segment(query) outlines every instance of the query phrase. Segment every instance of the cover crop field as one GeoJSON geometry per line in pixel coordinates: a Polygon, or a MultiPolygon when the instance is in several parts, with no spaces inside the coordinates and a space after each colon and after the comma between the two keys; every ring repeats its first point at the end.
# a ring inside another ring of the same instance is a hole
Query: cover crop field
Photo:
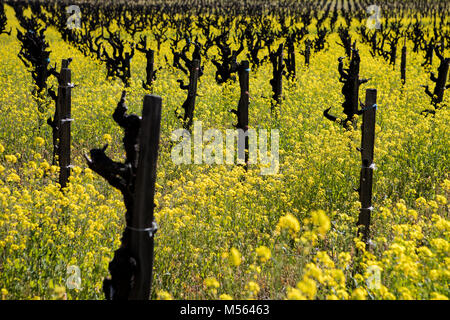
{"type": "Polygon", "coordinates": [[[241,2],[232,0],[183,2],[150,0],[137,2],[99,1],[0,1],[0,298],[5,299],[104,299],[111,273],[109,264],[132,228],[125,229],[127,208],[123,195],[132,192],[126,171],[136,176],[129,152],[124,149],[124,134],[112,114],[125,103],[129,112],[141,116],[145,94],[162,97],[159,146],[154,193],[147,190],[144,197],[154,194],[154,218],[159,230],[154,234],[154,253],[150,299],[448,299],[450,295],[450,230],[449,209],[450,125],[448,68],[450,60],[450,32],[449,3],[445,1],[381,1],[367,13],[368,1],[241,2]],[[260,138],[266,129],[268,137],[269,163],[263,163],[263,144],[259,138],[256,162],[238,164],[234,156],[226,162],[226,131],[238,129],[253,131],[260,138]],[[60,142],[55,107],[70,86],[70,138],[70,178],[61,187],[60,142]],[[361,163],[362,119],[376,110],[373,163],[361,163]],[[370,209],[361,203],[363,169],[370,169],[370,209]],[[97,174],[110,158],[117,164],[127,162],[107,180],[97,174]],[[358,232],[357,221],[370,211],[370,233],[358,232]],[[71,80],[63,84],[62,59],[70,59],[71,80]],[[376,106],[364,105],[367,89],[376,89],[376,106]],[[182,151],[180,131],[193,137],[182,151]],[[189,153],[181,161],[178,151],[189,153]],[[248,106],[247,123],[243,113],[248,106]]]}

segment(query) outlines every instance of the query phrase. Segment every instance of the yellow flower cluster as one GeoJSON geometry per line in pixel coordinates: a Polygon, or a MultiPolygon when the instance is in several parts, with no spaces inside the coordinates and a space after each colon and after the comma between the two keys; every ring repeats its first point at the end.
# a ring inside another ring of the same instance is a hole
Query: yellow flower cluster
{"type": "Polygon", "coordinates": [[[288,230],[291,234],[294,234],[300,231],[300,225],[298,220],[291,214],[285,214],[287,215],[281,217],[277,225],[277,230],[281,230],[284,229],[288,230]]]}
{"type": "Polygon", "coordinates": [[[257,248],[256,247],[256,252],[261,262],[265,262],[271,258],[271,253],[270,249],[265,246],[261,246],[257,248]]]}
{"type": "MultiPolygon", "coordinates": [[[[155,67],[162,66],[151,92],[163,98],[160,146],[155,197],[155,219],[160,227],[155,239],[153,299],[444,299],[449,298],[450,260],[450,222],[448,217],[450,128],[450,109],[443,107],[432,117],[422,117],[419,112],[429,108],[429,100],[419,85],[429,84],[429,76],[421,66],[423,54],[412,52],[412,44],[408,42],[407,83],[402,86],[398,69],[371,55],[369,46],[358,43],[361,57],[361,77],[372,79],[361,87],[360,97],[363,101],[365,88],[378,88],[374,158],[375,163],[371,236],[367,244],[356,238],[359,203],[358,193],[353,191],[359,180],[361,131],[347,130],[323,118],[323,109],[332,107],[330,112],[342,118],[342,83],[338,82],[337,58],[345,55],[336,32],[328,36],[329,49],[312,54],[310,67],[305,67],[296,45],[296,80],[283,82],[283,100],[278,109],[271,113],[271,87],[267,77],[273,71],[270,62],[250,72],[249,126],[253,128],[279,129],[279,174],[262,176],[259,164],[250,165],[246,172],[242,166],[222,165],[175,165],[171,158],[171,132],[182,127],[174,111],[183,104],[187,93],[179,88],[178,78],[187,80],[182,72],[172,68],[164,61],[173,59],[170,41],[164,42],[155,56],[155,67]]],[[[123,89],[120,80],[105,80],[105,66],[64,42],[53,27],[44,31],[51,48],[51,62],[72,56],[72,81],[78,85],[72,96],[72,168],[69,186],[61,191],[58,182],[59,166],[52,163],[52,133],[49,126],[39,124],[35,101],[31,97],[33,79],[17,56],[20,46],[16,36],[0,35],[0,236],[0,286],[2,299],[103,299],[102,280],[109,274],[108,265],[119,245],[125,222],[123,196],[87,167],[83,155],[91,149],[108,144],[107,154],[115,161],[123,161],[122,132],[111,117],[123,89]],[[68,277],[78,277],[77,281],[67,282],[68,277]],[[79,275],[68,272],[79,267],[79,275]],[[79,289],[67,284],[80,284],[79,289]]],[[[237,119],[228,110],[236,108],[240,95],[239,83],[231,81],[219,86],[215,81],[215,67],[210,59],[203,59],[204,75],[199,79],[194,120],[203,121],[203,128],[232,129],[237,119]]],[[[141,80],[145,78],[145,56],[138,51],[132,61],[131,83],[127,91],[127,104],[131,113],[141,114],[143,95],[150,93],[142,88],[141,80]]],[[[8,28],[20,28],[11,7],[7,6],[8,28]]],[[[151,48],[157,47],[151,30],[145,30],[151,48]]],[[[52,104],[42,117],[46,119],[55,112],[52,104]]],[[[317,31],[312,26],[306,38],[312,39],[317,31]]],[[[237,61],[245,60],[248,51],[244,49],[237,61]]],[[[353,21],[351,37],[358,40],[353,21]]],[[[446,93],[443,105],[449,105],[450,95],[446,93]]],[[[49,85],[58,86],[56,79],[50,78],[49,85]]],[[[431,69],[436,70],[439,62],[436,58],[431,69]]],[[[168,36],[175,36],[175,30],[169,30],[168,36]]]]}
{"type": "Polygon", "coordinates": [[[239,266],[241,264],[242,260],[241,254],[240,253],[236,248],[232,248],[230,251],[230,253],[229,257],[231,265],[235,266],[239,266]]]}

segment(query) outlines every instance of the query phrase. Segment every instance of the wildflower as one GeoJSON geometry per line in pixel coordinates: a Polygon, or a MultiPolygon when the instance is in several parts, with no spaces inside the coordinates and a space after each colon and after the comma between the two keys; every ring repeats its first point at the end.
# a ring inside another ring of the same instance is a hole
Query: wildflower
{"type": "Polygon", "coordinates": [[[287,299],[292,300],[306,300],[306,297],[302,294],[300,290],[295,288],[288,288],[287,291],[287,299]]]}
{"type": "Polygon", "coordinates": [[[427,203],[426,199],[422,198],[424,197],[418,197],[420,198],[416,199],[416,205],[419,207],[427,207],[427,203]]]}
{"type": "Polygon", "coordinates": [[[381,207],[380,208],[380,212],[383,218],[385,219],[392,216],[392,214],[389,208],[381,207]]]}
{"type": "Polygon", "coordinates": [[[104,134],[103,136],[103,140],[107,141],[105,142],[109,144],[112,142],[112,138],[111,135],[108,134],[104,134]]]}
{"type": "Polygon", "coordinates": [[[351,260],[351,256],[350,253],[346,252],[340,252],[338,256],[339,263],[343,268],[347,267],[351,260]]]}
{"type": "Polygon", "coordinates": [[[308,277],[304,277],[301,281],[297,283],[297,288],[301,290],[301,291],[307,298],[311,300],[315,297],[317,290],[316,282],[312,279],[308,277]]]}
{"type": "Polygon", "coordinates": [[[12,173],[8,175],[6,179],[7,182],[15,182],[19,183],[21,179],[20,178],[17,174],[13,173],[12,173]]]}
{"type": "Polygon", "coordinates": [[[429,208],[430,206],[435,213],[438,209],[438,204],[435,202],[437,201],[432,200],[428,201],[429,208]]]}
{"type": "Polygon", "coordinates": [[[417,211],[413,209],[409,209],[408,212],[408,216],[412,218],[413,219],[417,219],[418,215],[417,211]]]}
{"type": "Polygon", "coordinates": [[[17,157],[14,155],[5,155],[5,158],[7,162],[14,164],[17,162],[17,157]]]}
{"type": "Polygon", "coordinates": [[[229,260],[232,266],[238,266],[241,264],[242,260],[241,254],[240,253],[236,248],[232,248],[230,251],[229,260]]]}
{"type": "Polygon", "coordinates": [[[318,261],[322,263],[325,267],[333,268],[334,267],[334,263],[331,259],[326,252],[322,251],[319,251],[316,255],[318,261]]]}
{"type": "Polygon", "coordinates": [[[206,278],[204,281],[205,286],[208,288],[219,288],[220,285],[218,281],[213,277],[209,278],[206,278]]]}
{"type": "Polygon", "coordinates": [[[5,150],[5,149],[1,143],[0,144],[0,154],[4,152],[5,150]]]}
{"type": "Polygon", "coordinates": [[[219,297],[220,300],[231,300],[233,299],[232,296],[231,296],[227,294],[221,294],[219,297]]]}
{"type": "Polygon", "coordinates": [[[400,201],[396,204],[396,208],[400,214],[404,214],[407,210],[406,206],[404,202],[405,201],[400,201]]]}
{"type": "Polygon", "coordinates": [[[300,225],[297,219],[291,214],[286,214],[286,215],[280,218],[277,227],[277,229],[286,229],[290,231],[292,233],[296,233],[300,231],[300,225]]]}
{"type": "Polygon", "coordinates": [[[331,271],[331,275],[334,280],[335,280],[338,285],[345,286],[345,281],[346,279],[344,273],[341,269],[332,269],[331,271]]]}
{"type": "MultiPolygon", "coordinates": [[[[445,191],[449,192],[450,190],[450,180],[446,179],[445,179],[441,185],[441,186],[445,191]]],[[[0,148],[0,154],[1,152],[1,146],[0,148]]]]}
{"type": "Polygon", "coordinates": [[[440,276],[439,271],[435,269],[433,269],[429,271],[429,275],[430,279],[434,280],[438,280],[440,276]]]}
{"type": "Polygon", "coordinates": [[[330,229],[331,225],[330,220],[323,210],[317,210],[319,211],[315,211],[311,212],[312,221],[317,228],[321,236],[324,237],[327,231],[330,229]]]}
{"type": "Polygon", "coordinates": [[[259,258],[261,262],[265,262],[271,258],[271,253],[270,249],[265,246],[261,246],[257,248],[256,249],[256,253],[259,258]]]}
{"type": "Polygon", "coordinates": [[[364,278],[361,274],[357,273],[359,274],[355,274],[353,277],[353,278],[356,282],[360,284],[364,283],[364,278]]]}
{"type": "Polygon", "coordinates": [[[157,292],[157,300],[173,300],[173,299],[170,293],[169,293],[166,291],[162,290],[157,292]]]}
{"type": "Polygon", "coordinates": [[[50,165],[47,161],[43,160],[45,161],[42,161],[39,167],[46,171],[50,169],[50,165]]]}
{"type": "Polygon", "coordinates": [[[51,165],[50,168],[50,172],[53,174],[58,173],[60,169],[60,167],[53,165],[51,165]]]}
{"type": "Polygon", "coordinates": [[[450,231],[450,221],[447,220],[442,218],[438,215],[437,214],[433,214],[432,216],[432,220],[434,223],[434,224],[439,231],[450,231]]]}
{"type": "Polygon", "coordinates": [[[357,249],[363,251],[364,251],[366,247],[366,244],[364,242],[357,238],[354,238],[355,244],[357,249]]]}
{"type": "Polygon", "coordinates": [[[450,299],[446,296],[436,292],[432,292],[430,298],[432,300],[448,300],[450,299]]]}
{"type": "Polygon", "coordinates": [[[445,197],[441,195],[436,195],[436,201],[439,205],[443,205],[447,204],[447,200],[446,197],[445,197]]]}
{"type": "Polygon", "coordinates": [[[432,247],[436,248],[437,250],[442,252],[444,253],[448,253],[450,250],[450,245],[445,239],[439,238],[435,238],[437,239],[432,239],[430,242],[432,247]]]}
{"type": "Polygon", "coordinates": [[[57,300],[67,300],[67,296],[66,291],[64,286],[55,286],[53,290],[53,298],[57,300]]]}
{"type": "Polygon", "coordinates": [[[45,140],[41,137],[36,137],[35,140],[36,145],[39,146],[43,146],[45,142],[45,140]]]}
{"type": "Polygon", "coordinates": [[[347,300],[349,299],[349,295],[346,290],[342,289],[340,289],[336,291],[336,294],[340,300],[341,299],[347,300]]]}
{"type": "Polygon", "coordinates": [[[306,266],[306,271],[305,276],[315,277],[314,278],[321,283],[325,282],[324,281],[324,278],[322,270],[313,263],[308,263],[306,266]]]}
{"type": "Polygon", "coordinates": [[[82,170],[83,169],[78,166],[74,166],[73,169],[74,174],[76,175],[80,175],[82,171],[82,170]]]}
{"type": "Polygon", "coordinates": [[[255,295],[260,291],[260,287],[259,286],[256,282],[252,281],[251,281],[247,283],[245,287],[245,291],[246,289],[250,294],[255,295]]]}
{"type": "Polygon", "coordinates": [[[367,293],[364,289],[360,288],[356,288],[352,293],[351,298],[353,300],[365,300],[367,295],[367,293]]]}
{"type": "Polygon", "coordinates": [[[423,257],[427,257],[428,258],[433,256],[433,254],[431,250],[427,247],[425,246],[421,246],[423,247],[418,248],[418,253],[422,255],[423,257]]]}
{"type": "Polygon", "coordinates": [[[382,298],[386,300],[395,300],[395,296],[390,292],[389,292],[388,288],[383,285],[380,285],[379,292],[382,298]]]}
{"type": "Polygon", "coordinates": [[[261,274],[261,267],[259,266],[257,266],[253,264],[249,266],[250,270],[254,271],[259,274],[260,272],[261,274]]]}
{"type": "Polygon", "coordinates": [[[400,297],[403,300],[414,300],[414,298],[411,293],[409,289],[405,287],[401,287],[400,289],[399,287],[400,297]]]}

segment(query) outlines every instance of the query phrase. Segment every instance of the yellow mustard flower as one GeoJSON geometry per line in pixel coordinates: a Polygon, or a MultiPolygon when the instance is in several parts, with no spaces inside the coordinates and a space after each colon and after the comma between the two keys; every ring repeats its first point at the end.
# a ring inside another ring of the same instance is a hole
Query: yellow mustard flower
{"type": "Polygon", "coordinates": [[[261,246],[255,249],[256,253],[259,258],[261,262],[265,262],[271,258],[271,252],[269,248],[265,246],[261,246]]]}
{"type": "Polygon", "coordinates": [[[230,264],[233,266],[238,266],[241,264],[242,260],[241,254],[240,253],[237,249],[233,247],[230,251],[229,258],[230,264]]]}
{"type": "Polygon", "coordinates": [[[298,220],[291,214],[285,214],[287,215],[281,217],[278,222],[277,229],[286,229],[290,231],[292,233],[296,233],[300,231],[300,224],[298,220]]]}
{"type": "Polygon", "coordinates": [[[367,294],[366,290],[365,290],[362,288],[355,288],[357,289],[353,290],[351,297],[352,300],[366,300],[367,294]]]}

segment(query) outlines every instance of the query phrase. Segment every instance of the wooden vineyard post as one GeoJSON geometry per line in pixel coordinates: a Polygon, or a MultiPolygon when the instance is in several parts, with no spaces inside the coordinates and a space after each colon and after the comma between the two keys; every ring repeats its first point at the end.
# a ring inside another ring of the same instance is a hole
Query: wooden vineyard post
{"type": "Polygon", "coordinates": [[[156,177],[157,160],[158,154],[160,133],[161,109],[162,100],[159,96],[151,95],[145,95],[139,138],[139,154],[135,190],[134,209],[131,214],[131,218],[127,227],[130,231],[130,251],[131,255],[136,261],[136,271],[134,275],[134,285],[131,289],[129,300],[148,300],[151,292],[152,272],[153,266],[154,234],[156,231],[156,226],[153,213],[154,209],[154,196],[156,177]]]}
{"type": "Polygon", "coordinates": [[[407,52],[407,48],[405,44],[402,49],[401,62],[401,80],[403,85],[405,85],[406,81],[406,66],[407,52]]]}
{"type": "Polygon", "coordinates": [[[366,96],[365,107],[363,111],[362,133],[361,152],[361,156],[362,164],[360,176],[360,186],[359,191],[361,207],[357,224],[358,228],[358,237],[362,231],[363,242],[367,243],[369,239],[371,213],[373,209],[372,204],[372,185],[373,171],[375,167],[373,160],[375,133],[375,122],[377,106],[376,104],[377,98],[377,93],[376,89],[366,89],[366,96]]]}
{"type": "Polygon", "coordinates": [[[58,119],[55,119],[57,128],[57,152],[60,168],[59,182],[62,188],[66,187],[70,173],[71,151],[70,149],[71,145],[71,121],[74,121],[71,117],[71,90],[73,86],[71,82],[71,70],[68,68],[69,60],[63,60],[61,70],[56,108],[57,108],[56,114],[58,119]]]}
{"type": "Polygon", "coordinates": [[[289,42],[287,46],[287,58],[285,61],[286,67],[288,74],[288,79],[292,79],[291,80],[295,79],[296,75],[296,70],[295,51],[294,42],[289,42]]]}
{"type": "Polygon", "coordinates": [[[238,108],[236,113],[238,118],[237,129],[242,129],[244,135],[239,134],[238,147],[238,155],[239,159],[245,159],[245,170],[249,169],[248,168],[248,135],[246,135],[248,128],[248,117],[249,95],[249,73],[250,69],[248,61],[242,61],[238,72],[239,76],[240,90],[240,98],[238,108]],[[242,139],[246,139],[243,143],[242,139]]]}
{"type": "Polygon", "coordinates": [[[71,59],[62,59],[61,69],[68,69],[69,65],[71,61],[71,59]]]}
{"type": "Polygon", "coordinates": [[[281,102],[282,92],[282,76],[284,67],[283,63],[283,59],[284,51],[283,44],[280,44],[279,49],[279,53],[277,63],[277,67],[278,75],[276,83],[276,95],[277,99],[276,99],[278,106],[281,102]]]}
{"type": "Polygon", "coordinates": [[[123,140],[126,156],[125,162],[117,162],[108,157],[105,152],[107,145],[100,149],[90,149],[90,157],[85,155],[89,168],[101,176],[113,187],[117,189],[122,193],[126,210],[125,218],[126,226],[121,239],[121,246],[114,253],[114,257],[108,267],[111,277],[103,279],[103,291],[107,300],[148,300],[151,292],[154,242],[153,237],[157,230],[157,226],[154,220],[154,195],[159,144],[161,115],[161,100],[159,96],[145,95],[142,118],[135,114],[129,114],[126,104],[126,91],[123,91],[121,98],[113,114],[113,120],[125,131],[123,140]]]}
{"type": "Polygon", "coordinates": [[[190,72],[190,78],[188,88],[188,97],[186,102],[186,106],[184,118],[184,128],[188,130],[191,128],[193,121],[193,117],[195,106],[195,102],[197,94],[197,87],[200,69],[200,62],[198,59],[194,59],[192,64],[192,68],[190,72]]]}
{"type": "Polygon", "coordinates": [[[308,39],[305,43],[305,65],[308,66],[309,66],[310,62],[310,55],[311,47],[311,43],[308,39]]]}
{"type": "Polygon", "coordinates": [[[270,59],[272,63],[273,67],[273,77],[270,82],[272,87],[273,95],[272,97],[275,102],[276,103],[272,103],[271,110],[272,112],[275,106],[281,106],[282,90],[282,77],[284,69],[283,60],[283,55],[284,51],[283,44],[280,44],[276,52],[270,54],[270,59]]]}
{"type": "Polygon", "coordinates": [[[149,49],[148,52],[146,72],[147,76],[146,83],[147,86],[151,86],[153,82],[154,78],[154,50],[149,49]]]}

